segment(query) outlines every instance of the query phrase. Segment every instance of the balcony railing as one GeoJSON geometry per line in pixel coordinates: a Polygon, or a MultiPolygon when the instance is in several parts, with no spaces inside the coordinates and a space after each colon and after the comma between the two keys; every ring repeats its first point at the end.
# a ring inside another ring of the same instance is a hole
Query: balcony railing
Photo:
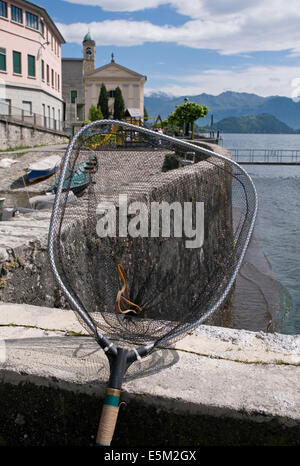
{"type": "Polygon", "coordinates": [[[7,121],[28,124],[38,128],[49,129],[55,131],[63,131],[64,127],[63,121],[52,117],[49,114],[47,115],[38,114],[26,109],[22,109],[11,105],[7,102],[0,100],[0,118],[7,121]]]}

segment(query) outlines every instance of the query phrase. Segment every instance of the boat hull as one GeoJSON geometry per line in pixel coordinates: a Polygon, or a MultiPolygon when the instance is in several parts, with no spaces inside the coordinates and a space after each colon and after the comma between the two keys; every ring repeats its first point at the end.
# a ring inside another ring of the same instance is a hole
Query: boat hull
{"type": "MultiPolygon", "coordinates": [[[[77,165],[74,171],[70,180],[68,176],[65,179],[62,189],[63,192],[69,190],[73,192],[73,194],[77,195],[83,192],[89,185],[92,181],[95,174],[98,170],[98,165],[97,158],[94,156],[89,159],[77,165]]],[[[58,188],[59,182],[59,178],[57,178],[53,187],[52,187],[50,192],[56,193],[58,188]]]]}
{"type": "Polygon", "coordinates": [[[34,182],[38,180],[42,180],[47,178],[51,176],[57,172],[59,167],[53,167],[55,168],[44,170],[31,170],[27,175],[28,182],[30,183],[34,182]]]}

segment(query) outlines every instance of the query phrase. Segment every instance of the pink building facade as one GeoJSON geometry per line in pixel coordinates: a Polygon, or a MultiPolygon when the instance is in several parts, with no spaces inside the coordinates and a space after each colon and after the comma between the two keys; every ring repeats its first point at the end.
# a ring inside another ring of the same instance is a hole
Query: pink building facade
{"type": "Polygon", "coordinates": [[[27,120],[34,119],[36,124],[48,127],[52,129],[62,129],[63,112],[62,81],[61,45],[66,42],[45,9],[26,0],[6,1],[0,1],[0,112],[13,116],[17,114],[27,120]]]}

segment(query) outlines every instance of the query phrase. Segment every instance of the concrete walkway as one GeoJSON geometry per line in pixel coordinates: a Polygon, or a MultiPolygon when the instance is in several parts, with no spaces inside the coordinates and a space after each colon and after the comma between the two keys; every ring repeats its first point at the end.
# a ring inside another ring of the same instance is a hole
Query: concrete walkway
{"type": "Polygon", "coordinates": [[[54,145],[45,146],[35,147],[20,149],[12,151],[1,151],[0,153],[0,157],[5,155],[5,156],[18,154],[22,153],[33,152],[39,152],[44,151],[42,152],[64,151],[66,150],[68,146],[67,144],[62,144],[58,145],[56,144],[52,144],[54,145]]]}
{"type": "MultiPolygon", "coordinates": [[[[150,405],[156,410],[172,413],[173,422],[180,424],[181,416],[189,414],[192,420],[196,416],[212,418],[216,425],[225,419],[230,423],[238,422],[240,426],[252,424],[251,437],[265,428],[265,436],[271,424],[276,423],[272,444],[278,444],[284,430],[285,444],[295,444],[294,436],[300,432],[300,336],[269,334],[201,325],[194,334],[187,336],[170,349],[158,350],[144,361],[135,363],[125,378],[122,399],[128,403],[137,399],[141,410],[150,405]]],[[[2,342],[0,377],[3,383],[22,389],[24,383],[77,393],[102,398],[108,377],[108,367],[104,353],[83,329],[72,311],[36,307],[28,305],[0,304],[0,338],[2,342]]],[[[200,433],[191,433],[192,438],[200,433]]]]}

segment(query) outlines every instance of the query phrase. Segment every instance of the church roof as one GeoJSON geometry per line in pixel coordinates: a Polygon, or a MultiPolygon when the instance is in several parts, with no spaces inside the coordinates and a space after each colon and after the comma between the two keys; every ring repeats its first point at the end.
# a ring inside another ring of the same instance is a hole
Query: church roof
{"type": "Polygon", "coordinates": [[[84,37],[83,41],[92,41],[93,40],[89,31],[84,37]]]}
{"type": "Polygon", "coordinates": [[[95,75],[100,72],[108,70],[111,68],[114,69],[119,69],[119,70],[129,74],[129,75],[134,76],[138,78],[142,78],[147,81],[147,77],[136,72],[116,63],[112,60],[111,62],[92,71],[88,73],[88,77],[92,78],[95,75]]]}

